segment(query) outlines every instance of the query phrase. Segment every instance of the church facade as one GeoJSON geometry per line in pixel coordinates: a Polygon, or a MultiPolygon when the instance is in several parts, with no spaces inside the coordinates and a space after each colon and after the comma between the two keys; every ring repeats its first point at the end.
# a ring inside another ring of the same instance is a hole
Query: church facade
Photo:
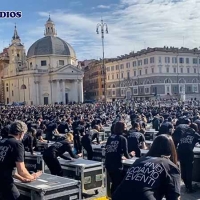
{"type": "Polygon", "coordinates": [[[9,65],[4,70],[4,79],[3,77],[4,87],[5,103],[8,104],[15,102],[25,102],[29,105],[45,105],[57,103],[61,103],[66,104],[70,102],[83,102],[83,72],[77,66],[77,61],[74,49],[66,42],[57,36],[54,23],[49,16],[49,18],[45,25],[45,37],[38,40],[30,47],[26,55],[24,47],[18,34],[15,26],[14,34],[12,38],[12,44],[8,47],[9,65]]]}

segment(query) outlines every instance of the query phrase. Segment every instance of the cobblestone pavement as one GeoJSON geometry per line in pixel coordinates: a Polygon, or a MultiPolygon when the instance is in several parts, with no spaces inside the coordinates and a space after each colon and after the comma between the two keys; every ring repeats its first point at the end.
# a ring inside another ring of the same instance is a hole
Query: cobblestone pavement
{"type": "MultiPolygon", "coordinates": [[[[181,200],[200,200],[200,188],[196,193],[190,194],[185,193],[185,188],[182,183],[181,194],[181,200]]],[[[90,200],[94,200],[99,197],[103,197],[107,195],[106,194],[105,188],[101,190],[98,195],[94,195],[87,198],[85,199],[90,200]]],[[[200,183],[199,184],[200,186],[200,183]]]]}

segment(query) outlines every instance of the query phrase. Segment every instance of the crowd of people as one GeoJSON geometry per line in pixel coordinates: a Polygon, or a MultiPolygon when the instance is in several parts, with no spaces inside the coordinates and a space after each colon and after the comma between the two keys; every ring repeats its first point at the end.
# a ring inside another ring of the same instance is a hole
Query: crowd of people
{"type": "Polygon", "coordinates": [[[13,176],[23,182],[35,181],[41,174],[40,172],[30,174],[26,169],[24,163],[25,151],[30,152],[32,154],[38,150],[38,144],[44,143],[48,146],[43,153],[43,158],[51,173],[58,176],[63,176],[63,172],[59,162],[58,157],[69,160],[77,159],[82,156],[83,147],[87,152],[88,160],[93,160],[93,154],[92,143],[105,145],[106,154],[105,167],[112,182],[111,191],[113,200],[129,200],[131,195],[137,200],[159,200],[164,197],[168,200],[175,200],[180,198],[180,183],[182,178],[188,193],[195,192],[198,187],[192,184],[192,172],[194,156],[193,149],[200,139],[200,108],[193,103],[186,105],[181,103],[169,106],[153,103],[115,102],[106,104],[101,103],[89,104],[82,104],[38,106],[9,106],[1,107],[0,114],[0,128],[1,132],[0,149],[0,194],[2,199],[20,199],[19,192],[14,184],[13,176]],[[158,132],[155,140],[150,148],[147,145],[145,139],[145,133],[149,125],[158,132]],[[138,157],[126,174],[123,170],[123,160],[130,159],[133,157],[138,157]],[[106,141],[101,141],[99,136],[105,127],[110,127],[110,135],[106,141]],[[150,149],[145,156],[141,156],[141,149],[150,149]]]}

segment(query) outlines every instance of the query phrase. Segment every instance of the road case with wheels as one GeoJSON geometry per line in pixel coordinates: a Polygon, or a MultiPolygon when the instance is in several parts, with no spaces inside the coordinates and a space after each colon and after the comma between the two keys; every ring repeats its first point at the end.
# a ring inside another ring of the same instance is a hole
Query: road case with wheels
{"type": "Polygon", "coordinates": [[[15,183],[21,195],[21,199],[26,200],[79,200],[83,199],[81,197],[80,182],[75,180],[70,179],[51,175],[49,174],[42,174],[37,180],[29,183],[23,183],[16,180],[15,179],[15,183]]]}
{"type": "Polygon", "coordinates": [[[34,152],[34,155],[33,155],[29,152],[25,152],[25,165],[28,171],[31,172],[35,172],[40,171],[44,172],[44,165],[45,165],[44,161],[42,157],[42,154],[39,152],[34,152]]]}
{"type": "Polygon", "coordinates": [[[81,181],[81,187],[82,193],[87,193],[93,191],[97,194],[99,189],[101,189],[104,187],[103,168],[103,163],[99,162],[81,159],[76,159],[73,161],[68,161],[63,159],[59,159],[59,161],[62,167],[64,174],[64,176],[70,178],[81,181]]]}

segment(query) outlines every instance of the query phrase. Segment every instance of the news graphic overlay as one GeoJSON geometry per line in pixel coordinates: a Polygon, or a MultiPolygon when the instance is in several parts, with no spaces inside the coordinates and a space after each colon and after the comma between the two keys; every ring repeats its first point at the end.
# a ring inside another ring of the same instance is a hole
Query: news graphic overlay
{"type": "Polygon", "coordinates": [[[21,18],[22,16],[22,11],[0,11],[0,18],[5,18],[3,19],[8,18],[21,18]]]}

